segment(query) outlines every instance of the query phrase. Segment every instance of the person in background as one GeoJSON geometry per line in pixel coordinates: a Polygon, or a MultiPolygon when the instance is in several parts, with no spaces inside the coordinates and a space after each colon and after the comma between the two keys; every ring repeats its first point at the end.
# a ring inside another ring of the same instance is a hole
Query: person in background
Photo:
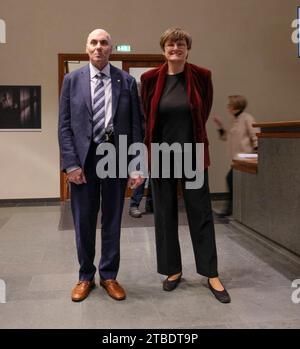
{"type": "MultiPolygon", "coordinates": [[[[142,184],[135,189],[133,190],[132,195],[130,199],[130,202],[129,215],[133,217],[134,218],[138,218],[142,217],[142,213],[139,208],[141,200],[142,200],[144,192],[146,182],[145,180],[142,184]]],[[[145,213],[153,213],[152,193],[151,192],[151,181],[149,177],[145,207],[145,213]]]]}
{"type": "MultiPolygon", "coordinates": [[[[222,284],[218,276],[216,242],[208,179],[209,156],[207,135],[205,125],[209,115],[212,103],[213,91],[210,71],[206,69],[186,62],[192,42],[191,35],[181,28],[170,28],[163,33],[160,40],[160,46],[167,61],[161,66],[146,72],[141,77],[142,88],[141,94],[146,121],[145,142],[149,150],[151,143],[166,143],[170,145],[178,142],[182,147],[186,144],[204,143],[204,184],[198,189],[186,189],[186,183],[190,180],[183,175],[180,180],[182,188],[196,263],[196,268],[198,273],[207,277],[208,287],[219,302],[230,303],[230,296],[222,284]]],[[[157,261],[158,272],[167,276],[163,282],[163,290],[172,291],[179,285],[182,275],[182,264],[178,233],[178,203],[177,186],[178,178],[172,174],[167,179],[162,175],[157,178],[151,177],[154,209],[157,261]]],[[[179,164],[173,156],[171,168],[179,164]]],[[[195,152],[192,152],[194,163],[196,158],[195,152]]]]}
{"type": "MultiPolygon", "coordinates": [[[[132,191],[132,194],[130,199],[129,210],[129,215],[133,217],[134,218],[140,218],[142,217],[142,213],[139,207],[144,194],[144,191],[146,182],[145,180],[142,184],[132,191]]],[[[152,200],[151,183],[150,177],[149,176],[147,191],[145,207],[145,213],[153,213],[153,204],[152,200]]],[[[137,84],[141,113],[144,115],[141,97],[141,82],[139,81],[138,80],[137,84]]],[[[145,126],[145,122],[143,122],[143,136],[144,138],[145,126]]],[[[144,118],[143,121],[145,121],[144,118]]]]}
{"type": "MultiPolygon", "coordinates": [[[[255,120],[253,116],[245,111],[247,105],[247,101],[245,97],[241,95],[232,95],[228,97],[228,103],[227,108],[232,120],[231,128],[228,131],[225,129],[221,120],[217,115],[213,116],[213,120],[217,127],[219,134],[221,140],[228,141],[228,145],[231,159],[236,159],[239,153],[250,153],[257,152],[257,138],[256,134],[260,129],[252,127],[255,122],[255,120]]],[[[228,173],[227,172],[226,180],[229,193],[229,197],[224,212],[217,214],[221,217],[230,216],[232,212],[233,184],[233,171],[231,167],[228,173]]]]}

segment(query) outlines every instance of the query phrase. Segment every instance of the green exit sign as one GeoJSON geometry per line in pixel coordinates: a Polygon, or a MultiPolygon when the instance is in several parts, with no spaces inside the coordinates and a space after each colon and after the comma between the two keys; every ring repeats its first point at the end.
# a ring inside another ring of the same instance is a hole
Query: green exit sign
{"type": "Polygon", "coordinates": [[[116,46],[116,50],[120,52],[129,52],[131,51],[131,47],[130,45],[126,45],[122,44],[123,45],[118,45],[116,46]]]}

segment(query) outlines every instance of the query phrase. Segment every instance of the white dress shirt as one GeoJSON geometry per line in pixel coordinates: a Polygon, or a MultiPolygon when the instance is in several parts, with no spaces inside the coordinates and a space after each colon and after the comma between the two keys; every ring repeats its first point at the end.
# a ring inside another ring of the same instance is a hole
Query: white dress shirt
{"type": "MultiPolygon", "coordinates": [[[[112,109],[112,90],[111,81],[110,68],[110,64],[108,63],[101,71],[101,73],[105,76],[102,76],[103,81],[105,90],[105,128],[110,131],[113,130],[112,109]]],[[[90,63],[89,62],[90,75],[91,97],[91,101],[93,101],[95,89],[98,82],[98,77],[97,79],[96,75],[99,74],[100,70],[90,63]]],[[[69,173],[79,168],[79,166],[73,166],[65,170],[67,171],[65,172],[69,173]]]]}
{"type": "Polygon", "coordinates": [[[94,64],[89,63],[90,73],[91,96],[91,98],[92,102],[94,97],[94,92],[98,82],[97,73],[98,75],[100,71],[103,74],[102,77],[104,85],[105,93],[105,128],[110,130],[113,129],[112,114],[112,88],[111,81],[110,68],[110,64],[108,63],[101,71],[93,65],[94,64]]]}

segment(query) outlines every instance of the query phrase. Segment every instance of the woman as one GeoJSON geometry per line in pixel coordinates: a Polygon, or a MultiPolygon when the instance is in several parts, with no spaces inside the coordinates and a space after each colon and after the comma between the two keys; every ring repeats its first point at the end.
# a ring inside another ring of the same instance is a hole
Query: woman
{"type": "MultiPolygon", "coordinates": [[[[229,131],[227,132],[218,116],[214,116],[213,119],[217,126],[221,140],[228,140],[229,150],[231,159],[236,159],[239,153],[252,153],[257,151],[257,138],[256,134],[260,130],[252,126],[255,121],[254,117],[250,114],[245,112],[247,105],[247,101],[245,97],[240,95],[233,95],[228,97],[229,100],[227,105],[229,114],[232,118],[232,124],[229,131]]],[[[231,167],[226,177],[229,194],[229,198],[226,209],[218,215],[221,217],[229,216],[232,214],[233,176],[233,172],[231,167]]]]}
{"type": "MultiPolygon", "coordinates": [[[[208,181],[207,169],[209,165],[208,143],[205,125],[210,112],[213,94],[210,71],[200,67],[187,63],[188,52],[191,48],[192,38],[187,32],[179,28],[170,28],[161,36],[160,44],[167,62],[159,67],[144,73],[141,78],[142,86],[142,99],[146,120],[146,129],[145,142],[149,151],[151,143],[155,142],[172,144],[176,142],[182,145],[186,143],[204,143],[204,185],[198,189],[186,189],[187,178],[183,175],[181,179],[182,188],[198,273],[208,277],[208,287],[221,303],[230,303],[230,297],[218,278],[215,236],[208,181]]],[[[170,178],[152,178],[152,193],[154,201],[155,227],[158,272],[167,276],[163,283],[163,289],[168,292],[175,289],[181,280],[182,272],[181,258],[178,233],[177,179],[173,172],[170,178]]]]}

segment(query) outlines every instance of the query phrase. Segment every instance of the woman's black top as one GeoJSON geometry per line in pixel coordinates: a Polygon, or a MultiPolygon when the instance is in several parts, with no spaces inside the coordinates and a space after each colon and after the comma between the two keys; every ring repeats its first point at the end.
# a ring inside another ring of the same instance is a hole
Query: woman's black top
{"type": "Polygon", "coordinates": [[[192,117],[188,100],[184,72],[180,73],[175,75],[167,75],[163,92],[159,103],[158,110],[157,121],[155,131],[155,141],[160,143],[163,142],[170,144],[177,142],[183,146],[184,143],[193,143],[193,126],[192,117]]]}

